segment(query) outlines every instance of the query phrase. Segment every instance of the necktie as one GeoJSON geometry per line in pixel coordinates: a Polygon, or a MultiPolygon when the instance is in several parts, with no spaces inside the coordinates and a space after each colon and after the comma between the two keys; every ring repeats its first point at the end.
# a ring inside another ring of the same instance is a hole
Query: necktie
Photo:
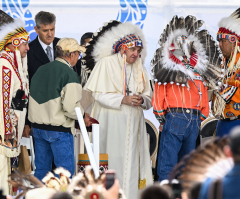
{"type": "Polygon", "coordinates": [[[47,51],[47,55],[51,63],[53,60],[52,56],[51,47],[49,46],[47,46],[46,51],[47,51]]]}

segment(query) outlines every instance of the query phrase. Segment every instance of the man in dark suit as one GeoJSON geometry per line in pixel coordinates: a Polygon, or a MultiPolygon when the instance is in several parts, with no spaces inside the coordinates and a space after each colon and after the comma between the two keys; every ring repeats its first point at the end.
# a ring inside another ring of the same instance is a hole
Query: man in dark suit
{"type": "MultiPolygon", "coordinates": [[[[56,44],[59,40],[60,39],[55,37],[55,29],[56,17],[53,13],[41,11],[40,12],[36,14],[35,19],[36,26],[34,28],[36,32],[38,35],[31,43],[30,41],[29,47],[30,49],[27,54],[28,62],[29,86],[31,84],[31,80],[33,76],[39,67],[49,62],[54,61],[55,57],[54,58],[56,44]]],[[[24,127],[24,132],[28,135],[30,131],[30,123],[26,117],[25,129],[24,127]]]]}

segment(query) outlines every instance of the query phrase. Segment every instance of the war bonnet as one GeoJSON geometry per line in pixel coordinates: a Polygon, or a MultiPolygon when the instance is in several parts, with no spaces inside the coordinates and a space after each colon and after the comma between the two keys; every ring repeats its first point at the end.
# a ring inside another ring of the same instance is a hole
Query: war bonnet
{"type": "Polygon", "coordinates": [[[3,11],[1,9],[0,12],[0,52],[7,44],[12,43],[13,46],[17,48],[17,47],[21,45],[22,43],[27,42],[30,40],[29,34],[24,27],[25,25],[23,20],[18,18],[16,19],[14,19],[3,11]]]}

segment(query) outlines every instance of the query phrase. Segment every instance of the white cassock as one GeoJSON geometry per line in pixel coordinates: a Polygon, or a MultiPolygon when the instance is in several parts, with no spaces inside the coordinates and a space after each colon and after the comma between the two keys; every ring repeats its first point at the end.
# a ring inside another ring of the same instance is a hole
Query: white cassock
{"type": "Polygon", "coordinates": [[[95,66],[84,89],[91,91],[95,100],[91,115],[91,116],[99,121],[100,127],[100,153],[107,153],[109,169],[113,169],[116,170],[120,185],[128,199],[137,199],[139,192],[138,186],[140,181],[142,185],[148,185],[152,184],[152,175],[151,164],[145,121],[143,111],[151,108],[151,92],[149,80],[146,70],[144,67],[137,65],[142,61],[138,59],[133,65],[127,64],[126,68],[127,78],[127,83],[131,92],[130,95],[137,94],[142,96],[145,102],[139,107],[135,107],[121,104],[123,97],[123,59],[120,53],[100,59],[95,66]]]}

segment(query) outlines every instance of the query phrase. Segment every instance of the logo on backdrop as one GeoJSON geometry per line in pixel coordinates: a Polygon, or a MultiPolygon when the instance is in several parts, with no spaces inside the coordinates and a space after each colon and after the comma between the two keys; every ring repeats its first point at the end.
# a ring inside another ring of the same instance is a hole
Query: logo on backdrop
{"type": "Polygon", "coordinates": [[[118,13],[117,20],[121,21],[122,23],[130,21],[133,23],[134,23],[140,27],[142,30],[144,23],[145,18],[146,20],[147,12],[147,0],[119,0],[121,8],[118,13]]]}
{"type": "Polygon", "coordinates": [[[2,10],[12,17],[15,18],[22,18],[25,22],[25,29],[29,32],[31,41],[32,40],[35,39],[37,35],[34,29],[35,23],[33,19],[32,15],[29,9],[28,8],[30,0],[2,0],[2,10]]]}
{"type": "MultiPolygon", "coordinates": [[[[117,20],[121,21],[122,23],[131,21],[137,25],[142,29],[147,15],[147,0],[119,0],[120,2],[120,9],[118,13],[117,20]]],[[[34,29],[35,23],[32,14],[28,8],[30,1],[31,0],[2,0],[2,9],[8,14],[14,18],[22,18],[25,22],[25,29],[29,32],[31,41],[35,39],[37,35],[34,29]]]]}

